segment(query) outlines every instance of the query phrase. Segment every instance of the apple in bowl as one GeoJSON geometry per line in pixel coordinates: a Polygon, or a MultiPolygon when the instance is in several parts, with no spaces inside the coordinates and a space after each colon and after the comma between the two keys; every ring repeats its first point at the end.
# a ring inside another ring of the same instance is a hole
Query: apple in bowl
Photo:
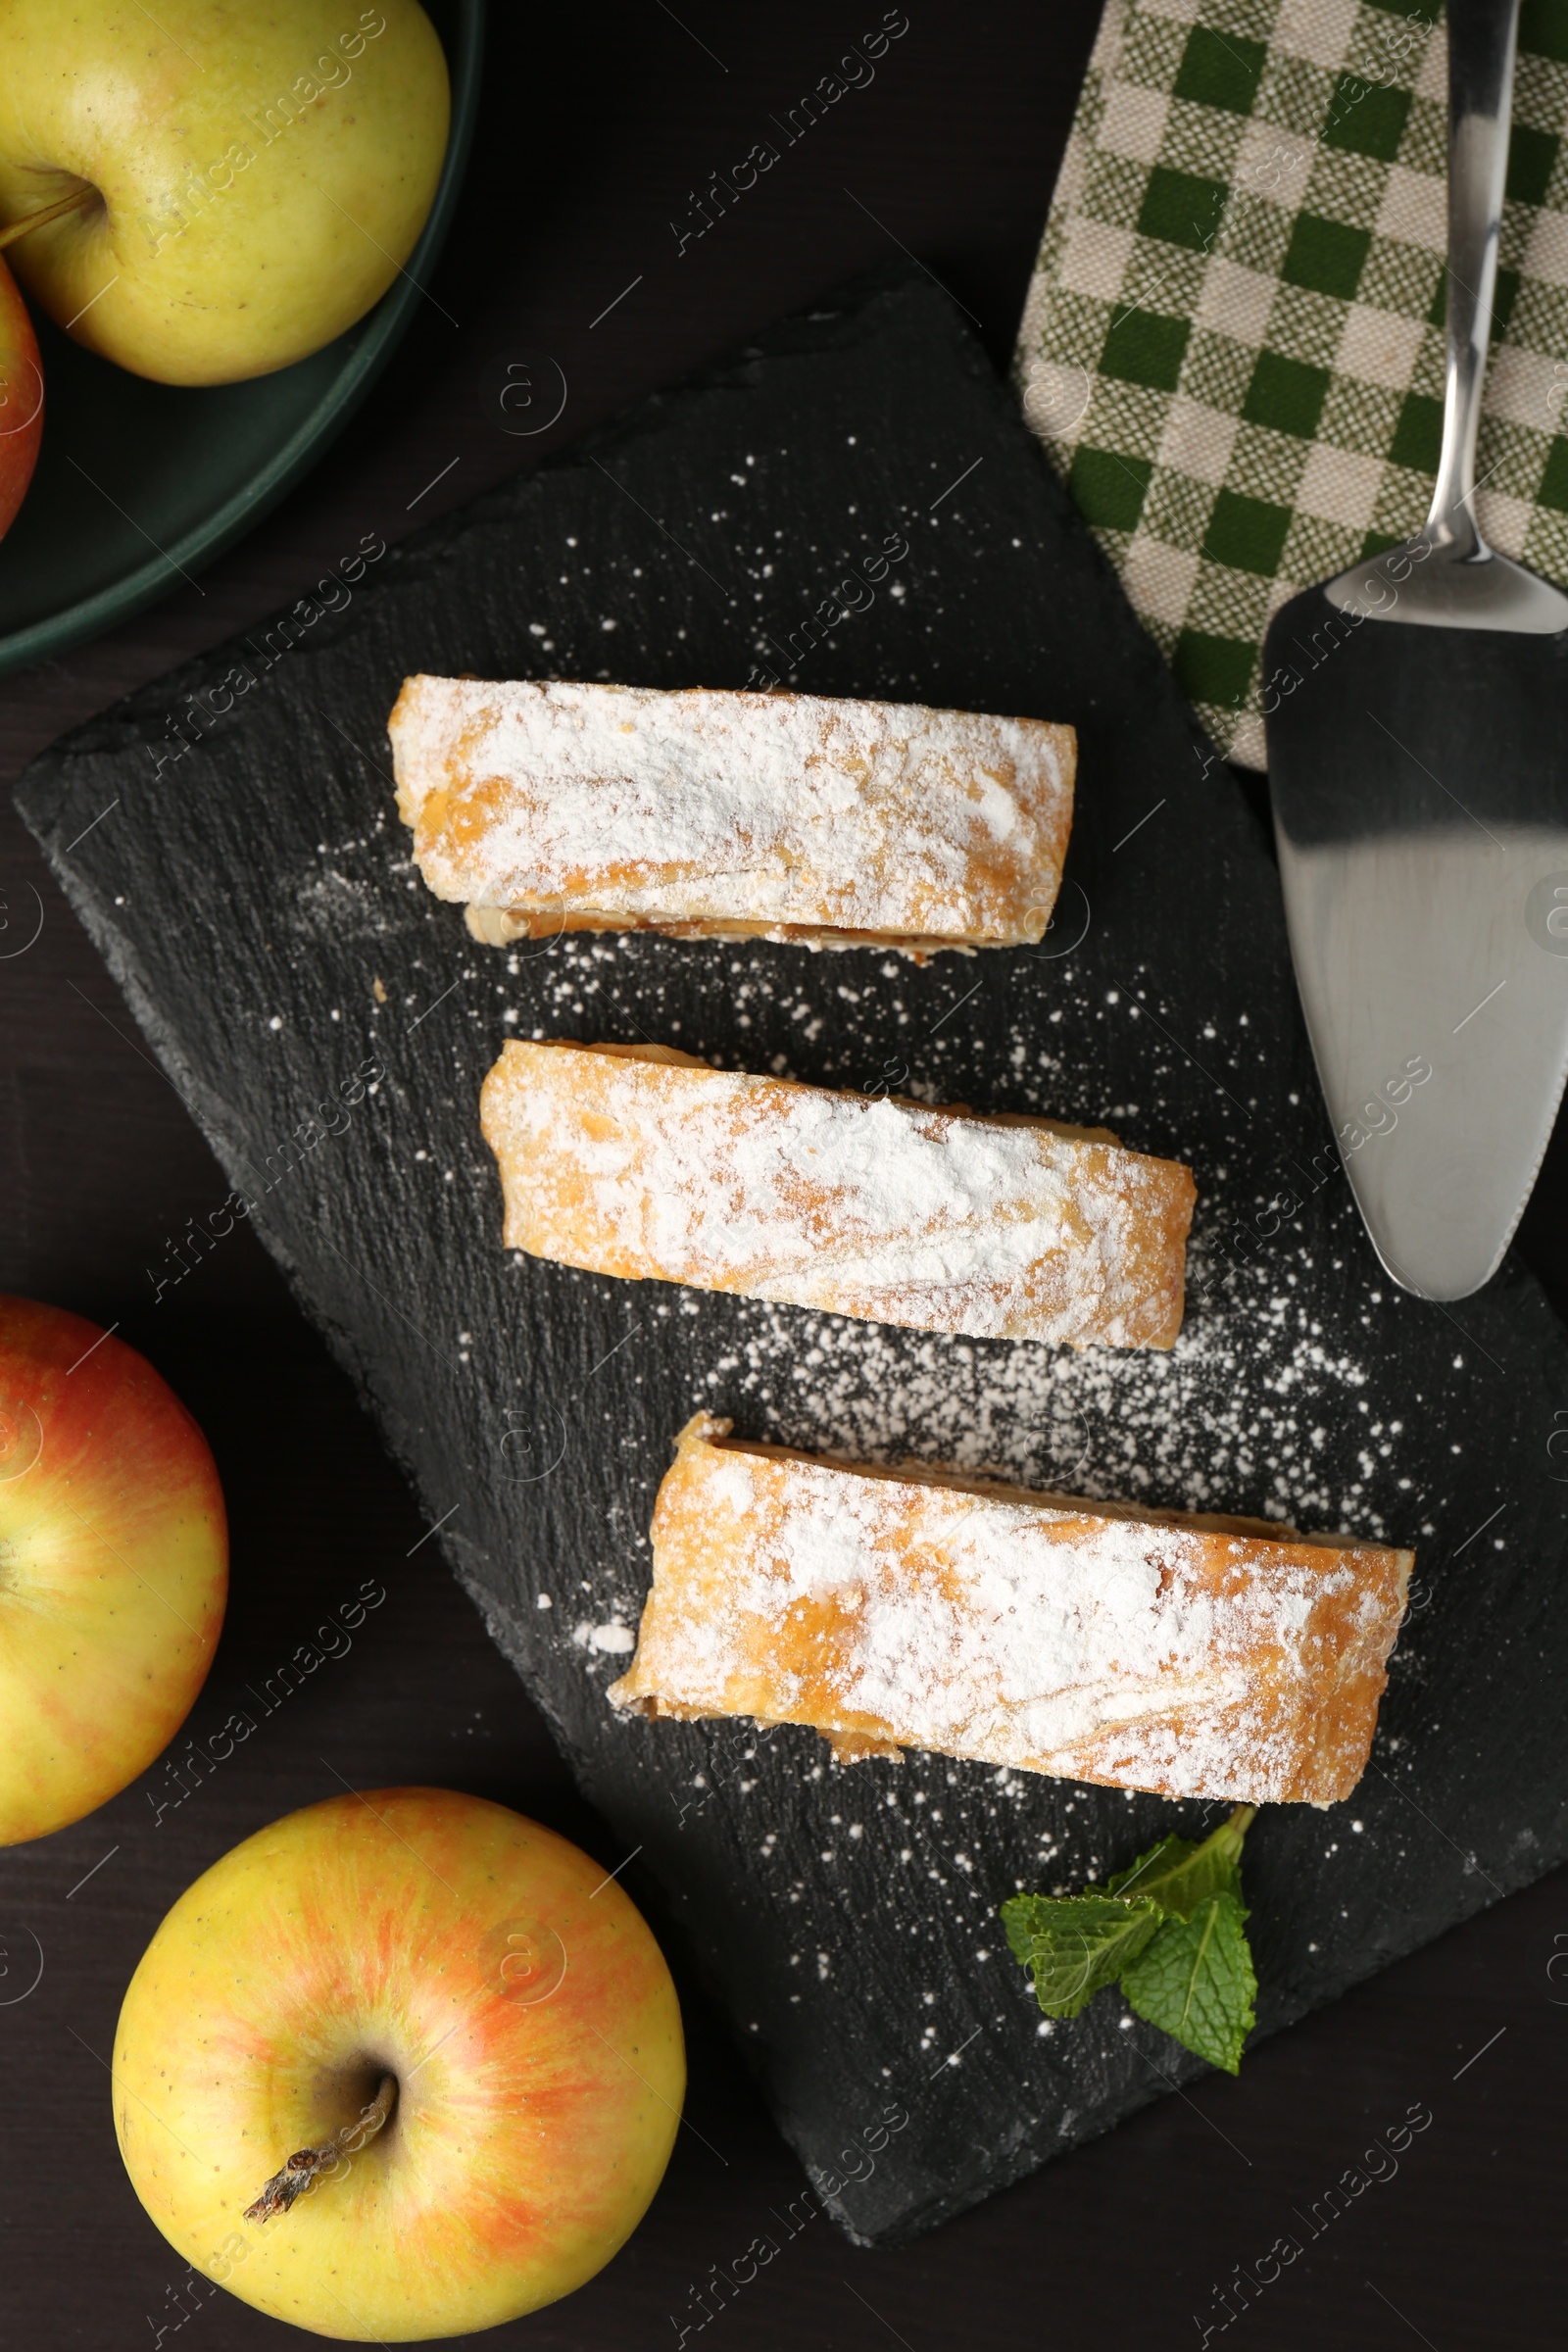
{"type": "Polygon", "coordinates": [[[24,497],[35,466],[42,432],[44,389],[37,343],[32,324],[9,268],[0,259],[0,536],[8,529],[24,497]]]}
{"type": "Polygon", "coordinates": [[[449,81],[442,45],[417,0],[160,0],[156,10],[110,0],[0,0],[0,222],[24,286],[74,339],[145,377],[188,386],[235,381],[283,368],[333,341],[380,298],[409,260],[435,196],[449,133],[449,81]]]}
{"type": "Polygon", "coordinates": [[[116,2132],[132,2184],[152,2219],[190,2267],[270,2315],[332,2337],[389,2342],[466,2333],[521,2316],[584,2283],[632,2232],[662,2179],[677,2128],[686,2076],[678,2002],[658,1943],[618,1884],[564,1838],[493,1802],[442,1789],[406,1788],[338,1795],[265,1828],[218,1862],[178,1900],[157,1931],[127,1989],[117,2031],[113,2074],[116,2132]]]}
{"type": "Polygon", "coordinates": [[[227,1589],[227,1540],[222,1495],[213,1456],[197,1424],[150,1364],[128,1346],[78,1315],[17,1298],[0,1298],[0,1846],[37,1838],[83,1817],[135,1779],[174,1737],[203,1684],[219,1640],[227,1589]]]}

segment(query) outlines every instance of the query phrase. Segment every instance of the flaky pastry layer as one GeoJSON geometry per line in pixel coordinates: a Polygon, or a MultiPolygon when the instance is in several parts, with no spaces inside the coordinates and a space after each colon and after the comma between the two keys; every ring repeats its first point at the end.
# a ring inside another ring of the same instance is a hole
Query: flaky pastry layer
{"type": "Polygon", "coordinates": [[[683,1431],[653,1519],[654,1577],[631,1668],[609,1692],[615,1705],[661,1717],[737,1716],[818,1729],[844,1761],[909,1748],[1175,1797],[1330,1804],[1349,1795],[1365,1767],[1414,1558],[1410,1551],[1250,1521],[1093,1502],[919,1464],[882,1470],[727,1439],[731,1424],[700,1413],[683,1431]]]}
{"type": "Polygon", "coordinates": [[[437,897],[467,904],[469,930],[488,944],[580,929],[652,929],[686,937],[762,937],[813,947],[874,946],[913,955],[1038,942],[1052,916],[1070,826],[1076,752],[1073,730],[1039,720],[793,694],[647,689],[558,681],[502,683],[419,675],[407,679],[389,722],[400,813],[413,830],[415,861],[437,897]]]}
{"type": "Polygon", "coordinates": [[[1196,1191],[1187,1167],[1121,1149],[1111,1134],[1020,1115],[989,1117],[716,1069],[665,1048],[509,1042],[482,1087],[480,1123],[501,1169],[507,1247],[626,1280],[662,1279],[912,1328],[1058,1344],[1170,1348],[1183,1313],[1185,1246],[1196,1191]]]}

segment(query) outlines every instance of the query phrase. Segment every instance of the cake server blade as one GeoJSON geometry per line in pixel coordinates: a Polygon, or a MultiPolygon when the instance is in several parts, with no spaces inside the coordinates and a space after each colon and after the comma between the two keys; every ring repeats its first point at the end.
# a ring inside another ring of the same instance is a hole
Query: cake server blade
{"type": "Polygon", "coordinates": [[[1321,1082],[1351,1189],[1383,1264],[1403,1287],[1440,1301],[1468,1296],[1494,1272],[1531,1193],[1568,1073],[1568,598],[1487,546],[1475,521],[1474,458],[1508,146],[1518,0],[1449,0],[1449,227],[1446,394],[1440,472],[1427,524],[1408,541],[1294,599],[1274,616],[1264,646],[1264,708],[1276,836],[1294,964],[1321,1082]]]}
{"type": "Polygon", "coordinates": [[[1379,1257],[1402,1286],[1441,1300],[1475,1291],[1495,1271],[1534,1184],[1568,1070],[1568,638],[1368,624],[1348,640],[1335,632],[1343,618],[1317,589],[1283,609],[1269,636],[1272,669],[1293,658],[1299,681],[1270,720],[1271,784],[1292,955],[1320,1078],[1348,1175],[1379,1257]]]}

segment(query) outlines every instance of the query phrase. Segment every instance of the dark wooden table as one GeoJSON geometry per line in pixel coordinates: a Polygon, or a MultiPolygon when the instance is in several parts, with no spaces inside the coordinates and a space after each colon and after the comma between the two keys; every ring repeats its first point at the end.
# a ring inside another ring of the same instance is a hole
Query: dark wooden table
{"type": "MultiPolygon", "coordinates": [[[[0,1285],[121,1325],[190,1402],[215,1446],[232,1512],[234,1588],[223,1642],[191,1731],[217,1728],[239,1685],[267,1674],[369,1574],[389,1598],[278,1723],[182,1799],[163,1767],[78,1827],[0,1859],[0,2339],[28,2348],[147,2346],[178,2328],[207,2352],[280,2342],[277,2328],[221,2292],[200,2294],[131,2195],[113,2141],[106,2062],[122,1987],[162,1912],[199,1872],[254,1828],[339,1787],[424,1781],[477,1790],[539,1816],[612,1862],[612,1840],[576,1797],[539,1719],[421,1532],[411,1498],[248,1226],[154,1308],[164,1245],[223,1187],[205,1147],[9,808],[9,787],[32,751],[128,689],[291,599],[367,530],[394,538],[902,248],[975,315],[999,367],[1005,362],[1095,20],[1097,0],[978,6],[909,0],[909,26],[877,67],[710,234],[677,248],[694,196],[883,17],[804,0],[787,13],[649,0],[555,13],[498,4],[476,159],[434,294],[370,404],[286,505],[221,564],[117,635],[1,685],[0,896],[43,895],[37,943],[0,967],[0,1285]],[[525,353],[555,358],[568,388],[560,421],[530,439],[501,429],[494,364],[525,353]]],[[[691,2122],[650,2215],[627,2249],[578,2296],[496,2335],[520,2347],[671,2347],[709,2333],[732,2346],[1080,2342],[1100,2333],[1176,2346],[1222,2333],[1215,2290],[1289,2234],[1306,2247],[1234,2321],[1243,2342],[1279,2351],[1424,2344],[1447,2352],[1562,2340],[1561,2112],[1568,2082],[1568,1886],[1558,1873],[1249,2057],[1239,2082],[1212,2077],[905,2252],[866,2254],[818,2217],[706,2325],[702,2281],[737,2259],[803,2183],[733,2053],[683,1983],[692,2060],[691,2122]],[[1389,2174],[1311,2236],[1313,2206],[1412,2105],[1433,2117],[1389,2174]]],[[[1522,1241],[1560,1306],[1568,1304],[1568,1151],[1560,1134],[1522,1241]]]]}

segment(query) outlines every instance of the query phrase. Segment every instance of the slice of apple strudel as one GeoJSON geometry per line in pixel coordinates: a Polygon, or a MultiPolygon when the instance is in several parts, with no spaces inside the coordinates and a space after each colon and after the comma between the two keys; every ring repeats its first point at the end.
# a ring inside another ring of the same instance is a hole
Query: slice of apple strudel
{"type": "Polygon", "coordinates": [[[1120,1149],[1110,1134],[1015,1114],[988,1117],[712,1068],[667,1047],[509,1042],[483,1083],[480,1124],[500,1165],[507,1248],[628,1280],[661,1279],[912,1328],[1056,1344],[1170,1348],[1182,1323],[1186,1239],[1196,1193],[1187,1167],[1120,1149]]]}
{"type": "Polygon", "coordinates": [[[1045,1494],[919,1463],[882,1470],[727,1439],[730,1423],[700,1414],[683,1430],[653,1519],[654,1581],[631,1668],[609,1691],[616,1706],[664,1717],[739,1716],[818,1729],[844,1761],[909,1748],[1175,1797],[1332,1804],[1351,1792],[1367,1763],[1388,1660],[1405,1606],[1412,1552],[1249,1520],[1139,1509],[1045,1494]]]}
{"type": "Polygon", "coordinates": [[[1073,730],[1038,720],[774,692],[670,691],[551,681],[507,683],[419,675],[407,679],[389,722],[400,814],[413,830],[415,862],[437,897],[466,904],[469,930],[491,945],[576,930],[656,930],[687,937],[758,936],[814,947],[875,946],[914,955],[1039,941],[1052,915],[1070,825],[1075,765],[1073,730]]]}

